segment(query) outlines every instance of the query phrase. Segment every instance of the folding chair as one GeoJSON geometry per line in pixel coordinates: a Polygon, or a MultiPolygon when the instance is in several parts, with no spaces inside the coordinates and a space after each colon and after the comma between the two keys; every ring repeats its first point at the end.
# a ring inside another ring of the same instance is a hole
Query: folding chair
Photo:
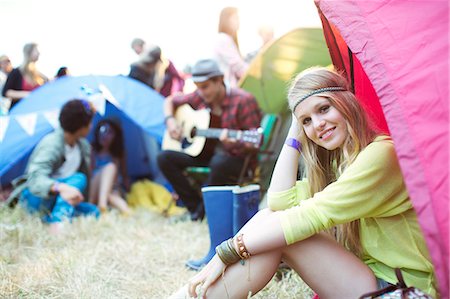
{"type": "MultiPolygon", "coordinates": [[[[263,130],[263,143],[258,151],[258,161],[262,161],[272,153],[274,146],[272,140],[277,140],[274,136],[279,133],[281,126],[281,117],[277,114],[265,114],[261,121],[261,127],[263,130]]],[[[260,171],[259,166],[254,171],[248,166],[251,158],[251,154],[248,154],[244,161],[242,169],[237,182],[237,185],[246,185],[252,183],[257,183],[259,179],[259,175],[260,171]]],[[[202,186],[211,170],[209,167],[187,167],[186,173],[193,178],[194,182],[202,186]]]]}

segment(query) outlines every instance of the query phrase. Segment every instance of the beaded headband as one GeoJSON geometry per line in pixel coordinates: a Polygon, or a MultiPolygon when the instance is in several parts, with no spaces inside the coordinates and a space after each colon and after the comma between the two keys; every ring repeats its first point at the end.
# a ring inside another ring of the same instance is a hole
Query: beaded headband
{"type": "Polygon", "coordinates": [[[324,87],[326,88],[322,88],[314,90],[298,99],[295,103],[293,107],[292,112],[294,112],[297,106],[303,101],[311,96],[321,93],[329,91],[342,91],[347,90],[343,87],[324,87]]]}

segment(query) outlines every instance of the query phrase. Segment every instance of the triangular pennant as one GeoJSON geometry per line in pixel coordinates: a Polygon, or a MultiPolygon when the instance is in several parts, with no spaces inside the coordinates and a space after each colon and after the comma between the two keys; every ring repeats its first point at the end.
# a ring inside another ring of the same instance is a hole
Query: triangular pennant
{"type": "Polygon", "coordinates": [[[53,128],[56,129],[60,126],[59,120],[59,116],[60,110],[58,109],[54,109],[56,110],[47,111],[43,112],[43,114],[46,119],[53,128]]]}
{"type": "Polygon", "coordinates": [[[99,89],[102,93],[105,99],[109,101],[111,103],[118,108],[121,106],[117,99],[113,96],[110,90],[103,84],[99,84],[99,89]]]}
{"type": "Polygon", "coordinates": [[[15,118],[19,124],[30,137],[34,134],[38,114],[36,113],[28,113],[30,114],[17,115],[15,118]]]}
{"type": "Polygon", "coordinates": [[[94,94],[89,97],[89,101],[93,104],[97,112],[102,116],[104,116],[106,107],[106,101],[104,97],[101,93],[98,93],[94,94]]]}
{"type": "Polygon", "coordinates": [[[2,142],[4,137],[9,123],[10,117],[8,116],[1,116],[0,119],[0,143],[2,142]]]}

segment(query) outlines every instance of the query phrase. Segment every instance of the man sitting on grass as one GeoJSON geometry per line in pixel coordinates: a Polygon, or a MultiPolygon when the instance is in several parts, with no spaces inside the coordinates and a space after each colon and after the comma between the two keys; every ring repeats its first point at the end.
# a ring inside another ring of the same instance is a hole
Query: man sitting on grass
{"type": "Polygon", "coordinates": [[[18,186],[13,194],[20,194],[20,202],[31,212],[43,212],[43,221],[50,224],[50,231],[56,233],[61,229],[62,221],[67,220],[79,215],[99,215],[99,211],[95,205],[85,202],[84,192],[88,184],[90,161],[90,146],[85,138],[89,132],[95,111],[89,102],[75,99],[68,102],[62,107],[59,118],[61,128],[45,136],[38,144],[29,159],[22,184],[18,186]]]}

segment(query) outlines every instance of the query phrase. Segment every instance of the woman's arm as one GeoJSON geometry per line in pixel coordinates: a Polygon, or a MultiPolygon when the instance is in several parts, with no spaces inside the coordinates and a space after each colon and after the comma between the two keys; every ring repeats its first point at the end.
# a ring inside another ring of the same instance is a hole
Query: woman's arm
{"type": "MultiPolygon", "coordinates": [[[[280,217],[281,212],[274,212],[267,209],[257,213],[240,231],[238,234],[243,234],[243,238],[246,249],[252,256],[285,246],[287,245],[280,217]]],[[[295,185],[297,176],[299,153],[296,149],[284,146],[277,161],[273,174],[269,191],[275,192],[290,189],[295,185]]],[[[216,254],[213,258],[203,269],[203,270],[191,279],[189,285],[190,296],[197,295],[195,290],[198,285],[203,283],[203,290],[206,291],[222,274],[226,266],[216,254]]],[[[289,131],[288,138],[295,138],[299,135],[300,129],[295,118],[293,118],[289,131]]],[[[237,242],[235,236],[234,241],[235,250],[239,251],[237,242]]]]}
{"type": "MultiPolygon", "coordinates": [[[[244,227],[241,233],[245,234],[245,243],[250,253],[256,254],[286,245],[286,243],[280,219],[280,212],[273,212],[268,210],[263,213],[264,221],[255,221],[244,227]]],[[[290,146],[284,145],[277,160],[273,173],[269,189],[269,192],[278,192],[291,189],[296,185],[298,169],[298,162],[300,154],[298,150],[290,146]]],[[[300,128],[295,117],[292,117],[291,125],[288,133],[287,138],[293,138],[297,139],[300,133],[300,128]]]]}
{"type": "Polygon", "coordinates": [[[228,64],[233,75],[235,75],[239,79],[245,72],[248,68],[248,65],[242,57],[236,45],[231,37],[228,34],[223,33],[219,34],[219,35],[217,44],[215,50],[217,54],[222,60],[228,64]]]}
{"type": "Polygon", "coordinates": [[[2,95],[16,101],[28,95],[30,91],[23,91],[21,87],[22,85],[23,77],[19,69],[20,68],[15,68],[8,76],[2,91],[2,95]]]}
{"type": "MultiPolygon", "coordinates": [[[[287,145],[283,145],[282,149],[278,158],[273,172],[271,181],[270,186],[268,192],[278,192],[287,190],[292,188],[295,184],[297,179],[298,167],[298,163],[300,156],[299,151],[292,147],[287,145]]],[[[291,125],[289,131],[287,135],[287,139],[290,138],[298,139],[300,132],[300,128],[298,122],[293,115],[291,125]]]]}
{"type": "Polygon", "coordinates": [[[10,89],[6,91],[5,94],[6,97],[14,100],[18,100],[23,98],[29,95],[31,91],[17,90],[10,89]]]}

